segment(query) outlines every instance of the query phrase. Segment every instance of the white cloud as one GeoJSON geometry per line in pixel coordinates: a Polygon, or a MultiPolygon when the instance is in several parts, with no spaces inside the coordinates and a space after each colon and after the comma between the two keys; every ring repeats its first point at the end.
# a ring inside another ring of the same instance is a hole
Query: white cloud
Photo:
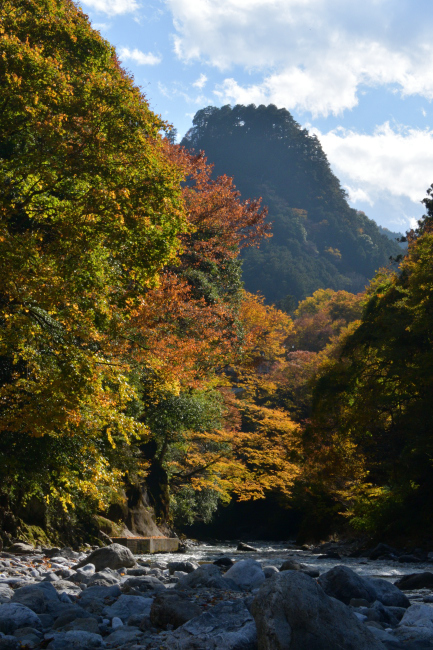
{"type": "Polygon", "coordinates": [[[100,31],[107,31],[109,30],[111,26],[110,23],[104,23],[92,22],[92,27],[97,30],[100,31]]]}
{"type": "Polygon", "coordinates": [[[128,60],[134,61],[137,65],[154,65],[159,64],[162,60],[160,56],[155,55],[151,53],[144,53],[137,49],[130,50],[130,49],[126,47],[119,48],[119,58],[124,62],[128,60]]]}
{"type": "Polygon", "coordinates": [[[315,115],[338,114],[357,105],[362,86],[376,87],[385,85],[405,95],[418,94],[433,100],[433,47],[429,30],[433,25],[433,21],[421,11],[415,13],[409,0],[401,0],[398,7],[389,0],[365,0],[361,3],[349,3],[343,0],[208,0],[166,0],[173,14],[176,31],[174,45],[177,56],[184,61],[203,60],[223,71],[239,66],[260,75],[259,81],[251,84],[242,84],[230,74],[216,90],[216,95],[221,102],[272,103],[286,108],[310,111],[315,115]]]}
{"type": "MultiPolygon", "coordinates": [[[[347,191],[352,204],[387,205],[387,214],[395,214],[394,224],[401,217],[408,226],[413,214],[421,214],[420,201],[426,196],[426,190],[433,181],[433,130],[402,127],[393,127],[387,122],[376,128],[373,134],[360,133],[340,127],[327,133],[322,133],[316,129],[310,129],[310,133],[316,133],[329,160],[333,170],[347,191]]],[[[393,217],[387,217],[391,224],[393,217]]]]}
{"type": "Polygon", "coordinates": [[[354,188],[348,185],[345,185],[344,188],[348,193],[349,199],[352,203],[367,203],[372,206],[374,203],[368,193],[364,190],[360,188],[354,188]]]}
{"type": "Polygon", "coordinates": [[[139,7],[139,3],[135,0],[82,0],[82,4],[98,12],[104,13],[111,16],[135,12],[139,7]]]}
{"type": "Polygon", "coordinates": [[[205,74],[201,73],[199,77],[192,85],[200,90],[203,89],[206,84],[208,80],[208,78],[205,74]]]}

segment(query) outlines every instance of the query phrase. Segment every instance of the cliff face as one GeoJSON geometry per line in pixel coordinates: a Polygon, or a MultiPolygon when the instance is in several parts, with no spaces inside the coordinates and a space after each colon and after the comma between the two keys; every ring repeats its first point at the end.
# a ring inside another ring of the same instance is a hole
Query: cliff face
{"type": "Polygon", "coordinates": [[[271,106],[208,107],[197,112],[191,127],[181,144],[196,151],[204,150],[210,162],[215,164],[215,175],[227,174],[234,177],[235,183],[244,198],[263,197],[263,204],[269,208],[268,218],[273,224],[273,237],[262,243],[259,249],[249,249],[244,252],[244,280],[248,291],[264,293],[269,302],[277,302],[291,296],[298,300],[310,295],[318,288],[344,289],[353,292],[361,291],[379,268],[388,264],[390,256],[396,256],[402,251],[397,243],[381,233],[376,223],[348,205],[346,194],[332,171],[318,138],[299,126],[287,110],[271,106]]]}

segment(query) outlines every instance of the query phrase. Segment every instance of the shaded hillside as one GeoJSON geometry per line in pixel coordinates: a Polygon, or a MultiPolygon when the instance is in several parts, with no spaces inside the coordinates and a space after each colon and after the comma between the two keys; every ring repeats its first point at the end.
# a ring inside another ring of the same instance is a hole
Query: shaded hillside
{"type": "Polygon", "coordinates": [[[261,291],[269,302],[277,302],[290,295],[299,300],[320,288],[345,289],[352,292],[361,291],[378,268],[389,263],[389,257],[402,253],[399,245],[381,233],[376,223],[348,206],[345,193],[332,171],[318,139],[300,127],[287,110],[272,106],[238,106],[208,107],[197,112],[191,128],[182,141],[183,145],[196,151],[204,150],[210,162],[215,164],[215,173],[234,176],[236,186],[245,198],[261,196],[269,209],[269,220],[273,222],[273,238],[261,244],[260,249],[250,249],[244,253],[244,280],[248,291],[261,291]]]}

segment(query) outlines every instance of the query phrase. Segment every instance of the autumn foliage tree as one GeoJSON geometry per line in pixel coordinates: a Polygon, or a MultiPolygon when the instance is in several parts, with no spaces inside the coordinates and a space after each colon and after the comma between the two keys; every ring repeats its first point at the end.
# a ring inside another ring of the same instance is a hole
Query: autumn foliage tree
{"type": "MultiPolygon", "coordinates": [[[[229,363],[245,343],[238,313],[244,300],[238,256],[241,246],[255,244],[268,230],[258,201],[241,201],[229,177],[214,179],[203,155],[192,156],[160,135],[167,126],[150,110],[144,98],[118,64],[114,50],[91,28],[85,15],[68,0],[22,0],[5,4],[0,26],[0,80],[2,91],[0,158],[0,256],[6,263],[0,291],[1,308],[0,447],[3,471],[0,489],[16,507],[34,494],[69,508],[87,498],[90,510],[108,503],[125,483],[146,479],[160,517],[168,519],[169,494],[192,486],[196,494],[210,489],[228,498],[233,489],[253,494],[255,484],[238,439],[234,444],[235,420],[229,424],[229,410],[214,370],[229,363]]],[[[250,468],[259,462],[250,455],[250,468]]]]}
{"type": "Polygon", "coordinates": [[[144,434],[144,426],[125,411],[136,393],[128,378],[130,368],[125,356],[122,334],[139,296],[155,283],[158,270],[173,259],[179,246],[179,233],[187,227],[180,185],[184,172],[167,158],[160,132],[165,127],[118,64],[115,52],[90,25],[85,15],[69,0],[21,0],[3,3],[0,19],[0,256],[2,260],[0,340],[0,442],[2,458],[2,490],[11,493],[16,482],[18,455],[28,447],[28,480],[34,471],[41,492],[71,503],[79,490],[103,501],[119,479],[104,451],[116,438],[127,439],[144,434]],[[53,440],[46,450],[50,460],[33,466],[35,439],[53,440]]]}

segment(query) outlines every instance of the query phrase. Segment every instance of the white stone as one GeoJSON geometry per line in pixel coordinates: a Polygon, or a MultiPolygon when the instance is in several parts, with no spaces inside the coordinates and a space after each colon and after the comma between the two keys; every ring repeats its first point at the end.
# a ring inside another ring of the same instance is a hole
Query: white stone
{"type": "Polygon", "coordinates": [[[400,622],[400,626],[415,627],[425,627],[430,628],[433,632],[433,608],[425,604],[419,603],[415,603],[408,608],[400,622]]]}
{"type": "Polygon", "coordinates": [[[237,585],[243,589],[257,589],[266,579],[265,575],[259,562],[251,559],[237,561],[225,574],[222,578],[233,580],[237,585]]]}
{"type": "Polygon", "coordinates": [[[95,565],[91,563],[89,563],[82,567],[77,569],[77,573],[84,575],[88,577],[92,576],[95,572],[95,565]]]}
{"type": "Polygon", "coordinates": [[[113,617],[111,624],[112,628],[115,629],[116,629],[123,626],[123,621],[118,617],[113,617]]]}

